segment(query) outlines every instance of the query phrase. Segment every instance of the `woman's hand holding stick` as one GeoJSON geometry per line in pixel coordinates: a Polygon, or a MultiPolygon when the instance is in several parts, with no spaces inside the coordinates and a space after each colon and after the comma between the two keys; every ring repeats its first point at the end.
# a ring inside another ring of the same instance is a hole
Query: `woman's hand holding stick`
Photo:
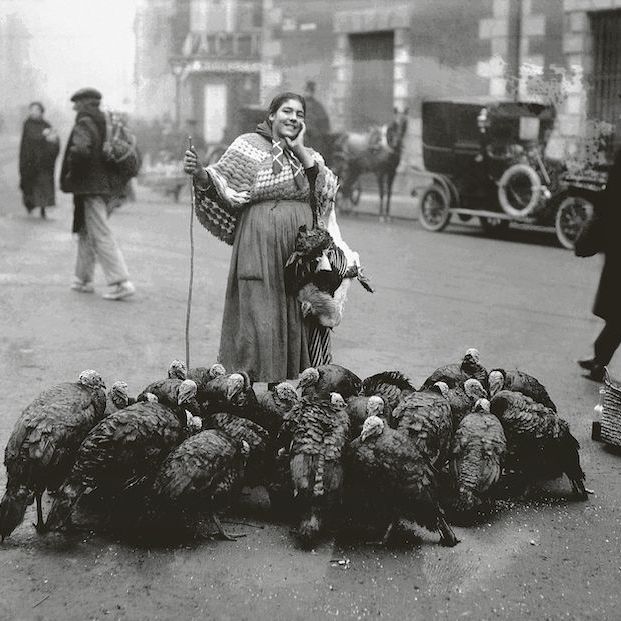
{"type": "Polygon", "coordinates": [[[183,163],[184,172],[189,175],[192,175],[199,184],[204,185],[209,182],[209,177],[193,146],[187,149],[184,154],[183,163]]]}

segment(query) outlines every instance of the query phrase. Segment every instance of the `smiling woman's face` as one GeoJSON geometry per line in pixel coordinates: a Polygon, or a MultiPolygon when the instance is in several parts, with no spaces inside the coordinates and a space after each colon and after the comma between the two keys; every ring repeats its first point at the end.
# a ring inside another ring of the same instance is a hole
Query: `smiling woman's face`
{"type": "Polygon", "coordinates": [[[288,99],[281,105],[275,113],[268,116],[272,124],[272,131],[275,138],[283,138],[287,137],[293,139],[295,138],[301,129],[304,118],[304,110],[300,101],[293,99],[288,99]]]}

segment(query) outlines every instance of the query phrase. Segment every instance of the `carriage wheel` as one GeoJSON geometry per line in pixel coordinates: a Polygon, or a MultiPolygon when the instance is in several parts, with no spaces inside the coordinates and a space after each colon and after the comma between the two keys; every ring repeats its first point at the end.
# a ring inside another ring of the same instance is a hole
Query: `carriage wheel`
{"type": "Polygon", "coordinates": [[[493,235],[499,234],[505,232],[509,227],[511,221],[501,218],[479,217],[480,223],[484,232],[488,234],[493,235]]]}
{"type": "Polygon", "coordinates": [[[592,202],[585,198],[580,196],[568,196],[560,203],[555,220],[555,228],[557,237],[561,245],[567,249],[573,250],[577,237],[586,223],[593,213],[593,206],[592,202]]]}
{"type": "Polygon", "coordinates": [[[444,229],[449,222],[451,217],[448,199],[445,193],[438,186],[432,186],[425,191],[421,197],[419,206],[420,222],[424,229],[431,231],[438,232],[444,229]]]}

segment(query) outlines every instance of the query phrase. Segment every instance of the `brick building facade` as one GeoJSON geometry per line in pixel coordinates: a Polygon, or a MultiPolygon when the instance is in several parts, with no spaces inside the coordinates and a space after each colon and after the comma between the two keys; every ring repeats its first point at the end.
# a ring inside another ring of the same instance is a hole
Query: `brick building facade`
{"type": "Polygon", "coordinates": [[[523,98],[553,99],[560,113],[553,142],[561,155],[581,140],[591,118],[613,123],[621,110],[616,92],[621,75],[621,0],[427,0],[423,2],[362,0],[169,0],[168,5],[176,7],[176,26],[183,31],[183,13],[187,15],[184,33],[175,33],[168,61],[168,91],[174,82],[171,66],[177,73],[179,115],[196,119],[208,143],[222,139],[227,127],[234,127],[237,108],[249,104],[264,105],[274,93],[287,89],[300,91],[309,78],[317,83],[317,96],[328,109],[334,131],[363,128],[390,120],[393,106],[409,109],[410,121],[403,166],[420,164],[420,109],[423,99],[470,95],[519,96],[523,98]],[[541,86],[555,84],[556,92],[541,86]]]}

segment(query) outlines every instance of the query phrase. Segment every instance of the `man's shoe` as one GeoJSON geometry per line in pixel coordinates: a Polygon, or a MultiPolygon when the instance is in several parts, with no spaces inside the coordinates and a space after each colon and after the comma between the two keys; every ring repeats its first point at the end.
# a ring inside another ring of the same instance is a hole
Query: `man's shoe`
{"type": "Polygon", "coordinates": [[[596,361],[594,357],[589,359],[585,359],[579,360],[577,362],[580,367],[584,369],[589,371],[596,365],[596,361]]]}
{"type": "Polygon", "coordinates": [[[593,381],[598,382],[603,382],[605,373],[604,365],[594,364],[588,374],[584,375],[584,377],[593,381]]]}
{"type": "Polygon", "coordinates": [[[121,300],[127,298],[131,296],[135,293],[135,287],[130,281],[126,281],[117,285],[113,286],[111,290],[101,296],[105,299],[110,300],[121,300]]]}
{"type": "Polygon", "coordinates": [[[70,288],[75,291],[83,293],[94,293],[94,286],[89,282],[84,282],[79,280],[75,280],[71,285],[70,288]]]}

